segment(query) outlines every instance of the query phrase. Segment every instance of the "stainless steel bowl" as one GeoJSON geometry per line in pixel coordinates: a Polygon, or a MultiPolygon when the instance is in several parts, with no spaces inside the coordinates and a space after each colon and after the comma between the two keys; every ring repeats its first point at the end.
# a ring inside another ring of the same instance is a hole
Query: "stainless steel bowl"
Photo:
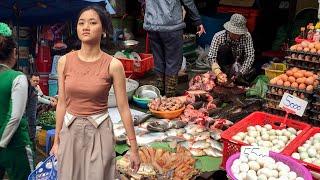
{"type": "MultiPolygon", "coordinates": [[[[139,86],[139,83],[137,81],[127,78],[126,79],[126,90],[129,102],[132,98],[134,93],[139,86]]],[[[112,86],[109,92],[108,101],[108,107],[116,107],[117,105],[116,99],[113,86],[112,86]]]]}
{"type": "Polygon", "coordinates": [[[135,47],[139,44],[139,41],[133,40],[125,40],[124,42],[123,40],[123,44],[126,49],[131,49],[135,47]]]}
{"type": "Polygon", "coordinates": [[[153,99],[161,97],[161,95],[160,91],[157,87],[150,85],[145,85],[140,87],[136,90],[135,95],[137,97],[143,99],[153,99]]]}

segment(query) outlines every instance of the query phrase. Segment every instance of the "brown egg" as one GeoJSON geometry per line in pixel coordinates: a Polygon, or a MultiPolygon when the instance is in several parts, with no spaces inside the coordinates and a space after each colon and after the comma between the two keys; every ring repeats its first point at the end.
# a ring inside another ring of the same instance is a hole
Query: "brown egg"
{"type": "Polygon", "coordinates": [[[295,77],[291,76],[289,78],[288,76],[288,81],[292,83],[296,81],[295,77]]]}
{"type": "Polygon", "coordinates": [[[306,87],[307,86],[303,83],[302,83],[300,84],[299,85],[299,89],[304,90],[306,87]]]}
{"type": "Polygon", "coordinates": [[[270,84],[275,85],[277,82],[278,81],[274,78],[270,80],[270,84]]]}
{"type": "Polygon", "coordinates": [[[297,49],[297,45],[294,45],[290,47],[291,52],[292,51],[295,51],[297,49]]]}
{"type": "Polygon", "coordinates": [[[299,68],[295,67],[290,70],[294,73],[300,70],[299,68]]]}
{"type": "Polygon", "coordinates": [[[298,83],[297,82],[293,82],[292,84],[291,82],[291,87],[297,89],[298,87],[298,83]]]}
{"type": "Polygon", "coordinates": [[[281,77],[281,78],[284,82],[288,80],[288,76],[286,74],[282,74],[281,77]]]}
{"type": "Polygon", "coordinates": [[[291,85],[292,84],[288,81],[285,81],[284,84],[285,87],[290,87],[291,85]]]}
{"type": "Polygon", "coordinates": [[[317,49],[313,48],[309,51],[312,53],[316,53],[317,51],[317,49]]]}
{"type": "Polygon", "coordinates": [[[312,76],[316,79],[318,79],[318,75],[313,74],[315,75],[312,76]]]}
{"type": "Polygon", "coordinates": [[[310,43],[309,41],[305,40],[303,41],[299,44],[303,47],[308,47],[310,43]]]}
{"type": "Polygon", "coordinates": [[[308,85],[306,88],[306,91],[310,92],[313,91],[313,86],[312,85],[308,85]]]}
{"type": "Polygon", "coordinates": [[[304,74],[308,71],[304,70],[299,70],[298,72],[302,74],[304,77],[304,74]]]}
{"type": "Polygon", "coordinates": [[[313,76],[313,73],[309,71],[306,71],[304,74],[305,77],[308,77],[313,76]]]}
{"type": "Polygon", "coordinates": [[[283,93],[282,89],[279,89],[278,91],[278,95],[282,96],[283,94],[283,93]]]}
{"type": "Polygon", "coordinates": [[[309,85],[313,85],[314,83],[314,78],[312,77],[310,77],[305,80],[305,84],[309,85]]]}
{"type": "Polygon", "coordinates": [[[297,52],[298,51],[302,51],[303,49],[303,47],[299,45],[296,47],[297,52]]]}
{"type": "Polygon", "coordinates": [[[301,74],[303,73],[298,72],[294,73],[294,77],[297,78],[301,78],[305,75],[301,74]]]}
{"type": "Polygon", "coordinates": [[[316,87],[319,85],[319,81],[317,80],[315,80],[313,86],[316,87]]]}
{"type": "Polygon", "coordinates": [[[303,78],[297,78],[296,81],[299,85],[300,84],[305,82],[303,78]]]}
{"type": "Polygon", "coordinates": [[[302,50],[305,52],[309,52],[310,50],[310,48],[306,47],[302,50]]]}
{"type": "Polygon", "coordinates": [[[292,76],[293,74],[292,70],[288,70],[287,72],[286,70],[286,75],[288,76],[292,76]]]}
{"type": "Polygon", "coordinates": [[[278,81],[277,79],[277,84],[278,86],[282,86],[283,84],[283,80],[279,79],[278,81]]]}

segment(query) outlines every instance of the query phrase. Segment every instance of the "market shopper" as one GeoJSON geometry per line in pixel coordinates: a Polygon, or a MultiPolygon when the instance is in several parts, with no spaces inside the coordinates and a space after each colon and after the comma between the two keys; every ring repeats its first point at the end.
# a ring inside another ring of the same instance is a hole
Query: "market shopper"
{"type": "MultiPolygon", "coordinates": [[[[28,124],[26,119],[23,115],[25,111],[28,93],[28,81],[26,77],[23,73],[16,71],[12,69],[16,62],[16,42],[14,41],[11,29],[4,23],[0,23],[0,95],[1,93],[0,100],[0,175],[3,175],[6,170],[10,180],[25,180],[33,169],[33,154],[30,145],[31,144],[28,133],[28,124]]],[[[0,179],[4,179],[1,176],[0,179]]]]}
{"type": "Polygon", "coordinates": [[[246,26],[246,18],[239,14],[233,14],[230,19],[230,21],[226,22],[224,25],[225,30],[216,33],[213,37],[208,56],[208,60],[212,63],[212,71],[217,75],[220,82],[225,82],[228,76],[233,80],[237,80],[238,78],[246,76],[252,72],[251,68],[254,61],[254,50],[252,38],[246,26]]]}
{"type": "Polygon", "coordinates": [[[103,52],[100,48],[101,37],[106,36],[112,27],[106,11],[99,7],[95,6],[89,6],[82,10],[77,21],[77,33],[78,37],[81,41],[81,46],[80,50],[74,51],[62,56],[58,63],[59,98],[56,113],[56,133],[54,143],[51,152],[57,156],[58,162],[58,178],[61,180],[68,180],[72,179],[83,180],[89,180],[104,179],[108,180],[115,179],[115,164],[114,139],[112,123],[107,110],[108,95],[111,85],[114,87],[119,111],[122,119],[131,145],[130,156],[132,166],[137,172],[140,162],[131,114],[129,109],[125,83],[125,75],[122,63],[118,60],[103,52]]]}
{"type": "Polygon", "coordinates": [[[155,84],[167,97],[175,96],[178,80],[178,73],[181,67],[183,59],[183,30],[186,26],[183,20],[183,10],[182,5],[184,6],[194,23],[198,28],[197,34],[200,36],[205,31],[201,21],[200,16],[193,1],[194,0],[173,0],[167,1],[151,0],[147,0],[145,10],[144,23],[143,28],[148,31],[151,49],[154,57],[156,77],[155,84]]]}
{"type": "Polygon", "coordinates": [[[37,91],[34,86],[32,86],[30,81],[29,79],[28,88],[28,96],[26,108],[26,117],[28,122],[29,128],[29,136],[33,146],[33,149],[35,152],[36,148],[36,127],[37,121],[36,123],[37,118],[37,114],[38,96],[37,91]]]}

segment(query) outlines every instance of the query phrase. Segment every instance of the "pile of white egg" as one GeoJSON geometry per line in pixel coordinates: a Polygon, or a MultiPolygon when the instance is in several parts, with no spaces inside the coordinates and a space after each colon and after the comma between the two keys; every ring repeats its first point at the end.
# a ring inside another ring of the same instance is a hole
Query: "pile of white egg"
{"type": "Polygon", "coordinates": [[[269,157],[258,158],[257,156],[253,154],[249,154],[248,156],[244,155],[234,161],[231,167],[231,171],[234,176],[235,176],[237,180],[303,180],[303,178],[298,176],[296,172],[292,171],[291,170],[289,166],[280,161],[276,162],[273,158],[269,157]]]}
{"type": "Polygon", "coordinates": [[[315,165],[320,166],[320,133],[316,133],[315,135],[308,140],[301,146],[296,150],[299,152],[296,152],[291,155],[293,158],[301,160],[305,162],[314,164],[315,165]]]}
{"type": "Polygon", "coordinates": [[[232,139],[243,142],[250,145],[255,146],[265,147],[275,152],[281,152],[286,146],[288,144],[302,131],[298,131],[291,127],[280,130],[274,130],[270,124],[267,124],[263,126],[258,125],[254,126],[248,126],[247,128],[247,132],[240,132],[233,136],[232,139]]]}

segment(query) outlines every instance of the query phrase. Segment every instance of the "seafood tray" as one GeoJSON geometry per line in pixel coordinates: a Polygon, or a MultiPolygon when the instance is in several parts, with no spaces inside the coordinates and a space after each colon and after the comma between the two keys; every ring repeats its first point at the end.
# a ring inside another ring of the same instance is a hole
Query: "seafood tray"
{"type": "MultiPolygon", "coordinates": [[[[293,143],[288,146],[288,151],[284,153],[286,154],[284,155],[290,156],[295,152],[297,151],[298,147],[299,147],[305,143],[309,138],[313,137],[316,133],[320,133],[320,128],[312,128],[309,130],[301,137],[293,143]]],[[[319,173],[320,171],[320,166],[315,165],[310,163],[305,162],[301,160],[295,159],[301,164],[302,164],[309,169],[309,170],[314,171],[319,173]]]]}
{"type": "MultiPolygon", "coordinates": [[[[238,141],[232,139],[233,136],[240,132],[246,131],[247,127],[250,126],[260,125],[261,126],[267,124],[271,124],[273,129],[281,129],[280,124],[284,121],[284,117],[281,117],[262,112],[254,112],[231,127],[222,133],[221,136],[223,143],[223,157],[221,167],[225,169],[226,163],[226,162],[230,156],[240,151],[242,145],[243,146],[248,144],[238,141]]],[[[302,130],[300,134],[292,141],[285,147],[281,153],[285,154],[288,150],[287,147],[288,147],[292,144],[296,143],[296,141],[300,139],[302,135],[306,133],[310,128],[308,124],[291,119],[287,119],[286,124],[287,127],[291,127],[296,129],[297,130],[302,130]]]]}

